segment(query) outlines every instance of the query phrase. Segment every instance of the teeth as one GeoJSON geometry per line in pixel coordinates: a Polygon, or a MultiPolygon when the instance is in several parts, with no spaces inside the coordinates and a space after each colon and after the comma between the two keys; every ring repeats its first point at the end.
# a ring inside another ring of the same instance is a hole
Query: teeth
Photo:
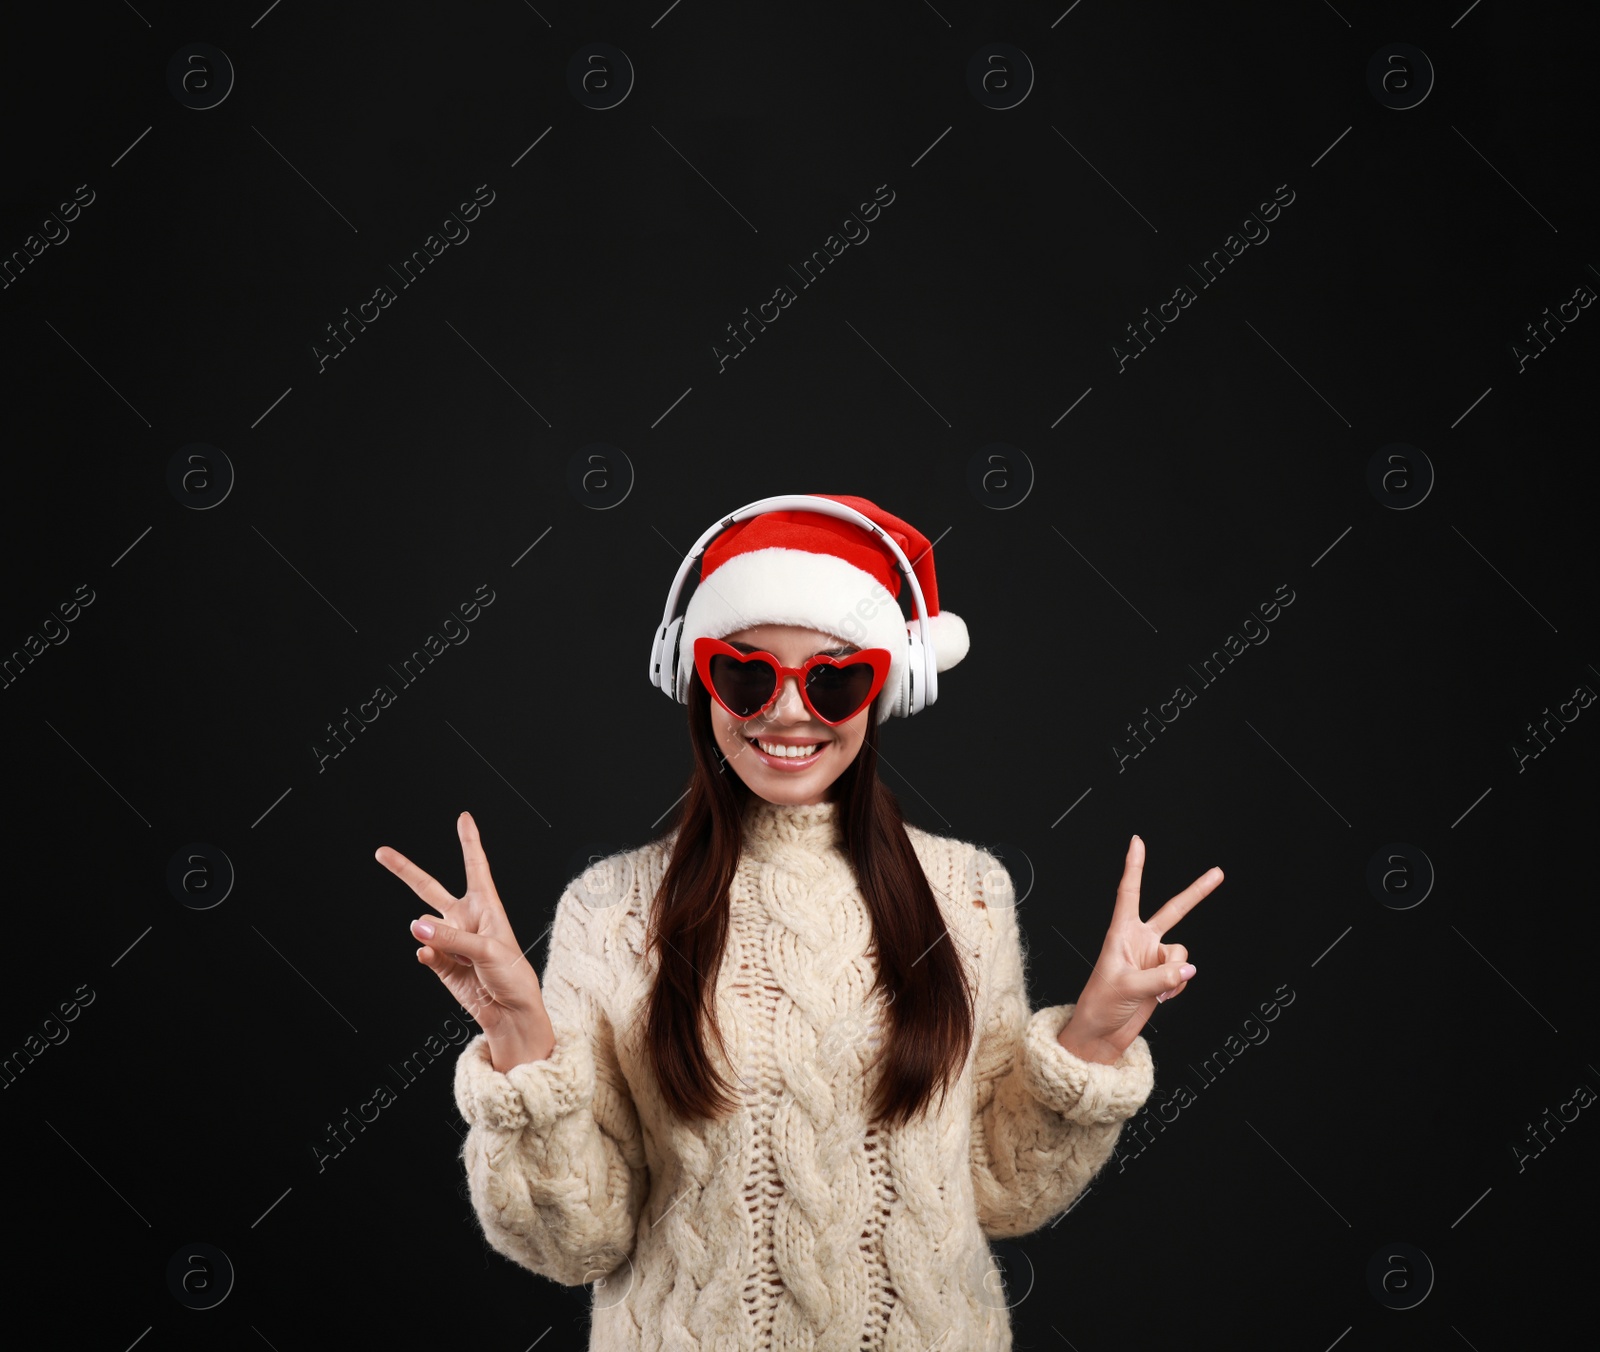
{"type": "Polygon", "coordinates": [[[785,758],[804,758],[820,751],[822,743],[807,747],[763,742],[758,739],[751,739],[765,752],[771,756],[785,758]]]}

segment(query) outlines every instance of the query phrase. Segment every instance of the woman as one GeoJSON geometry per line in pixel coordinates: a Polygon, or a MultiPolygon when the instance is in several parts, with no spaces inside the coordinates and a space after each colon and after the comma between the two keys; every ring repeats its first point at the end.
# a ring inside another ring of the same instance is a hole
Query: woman
{"type": "Polygon", "coordinates": [[[1139,1032],[1158,1001],[1182,992],[1195,969],[1162,934],[1222,881],[1214,868],[1144,922],[1138,914],[1143,842],[1132,838],[1108,936],[1078,1002],[1031,1010],[1010,876],[990,853],[905,823],[877,771],[880,720],[908,708],[906,669],[920,659],[895,601],[902,571],[884,536],[899,545],[941,670],[967,651],[965,624],[939,608],[930,545],[915,529],[860,497],[819,495],[853,509],[882,530],[804,509],[761,512],[724,529],[706,551],[676,646],[685,696],[695,765],[677,825],[649,844],[604,860],[570,883],[558,902],[542,982],[513,934],[470,814],[458,818],[468,889],[460,899],[388,846],[376,856],[440,916],[413,921],[418,960],[433,970],[482,1028],[456,1062],[455,1100],[470,1128],[461,1152],[483,1233],[497,1252],[561,1284],[594,1283],[590,1352],[753,1348],[1010,1349],[1012,1330],[985,1239],[1026,1235],[1061,1215],[1087,1185],[1154,1086],[1150,1050],[1139,1032]]]}

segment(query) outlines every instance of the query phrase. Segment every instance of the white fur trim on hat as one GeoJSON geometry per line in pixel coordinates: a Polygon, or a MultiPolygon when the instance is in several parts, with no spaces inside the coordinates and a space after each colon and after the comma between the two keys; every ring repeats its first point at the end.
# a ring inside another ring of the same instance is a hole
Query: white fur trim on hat
{"type": "MultiPolygon", "coordinates": [[[[722,637],[761,624],[791,625],[825,632],[862,647],[885,646],[894,656],[878,705],[879,722],[889,719],[902,677],[908,623],[895,597],[874,577],[837,556],[784,548],[768,548],[735,555],[699,582],[686,608],[680,642],[680,662],[692,663],[693,641],[699,637],[722,637]]],[[[966,656],[970,640],[961,617],[943,612],[928,619],[939,671],[945,671],[966,656]]]]}

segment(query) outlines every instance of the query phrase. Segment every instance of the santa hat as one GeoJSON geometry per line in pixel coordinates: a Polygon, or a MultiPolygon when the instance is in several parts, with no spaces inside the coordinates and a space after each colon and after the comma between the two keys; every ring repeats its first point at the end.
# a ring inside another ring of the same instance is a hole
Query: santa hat
{"type": "MultiPolygon", "coordinates": [[[[908,604],[914,618],[907,620],[897,604],[903,579],[896,559],[877,537],[850,521],[810,511],[790,509],[765,512],[727,528],[708,545],[700,561],[700,581],[686,608],[679,650],[687,661],[697,637],[719,638],[758,624],[792,625],[829,633],[861,647],[886,647],[892,654],[891,668],[878,701],[878,722],[891,718],[905,667],[908,629],[916,630],[914,601],[908,604]]],[[[892,538],[910,561],[927,606],[928,625],[938,672],[955,666],[968,652],[969,636],[961,616],[940,610],[931,543],[917,529],[863,497],[815,494],[860,511],[892,538]]]]}

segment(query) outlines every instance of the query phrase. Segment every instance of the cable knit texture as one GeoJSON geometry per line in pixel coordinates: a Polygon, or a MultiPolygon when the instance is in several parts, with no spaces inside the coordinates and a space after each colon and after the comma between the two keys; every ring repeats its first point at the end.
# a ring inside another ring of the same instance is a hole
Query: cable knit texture
{"type": "Polygon", "coordinates": [[[482,1033],[467,1044],[455,1064],[454,1097],[469,1128],[460,1152],[486,1242],[507,1258],[562,1285],[592,1284],[589,1352],[978,1352],[1010,1352],[1011,1322],[986,1240],[1030,1234],[1065,1213],[1110,1157],[1123,1123],[1145,1103],[1154,1083],[1149,1047],[1140,1036],[1113,1066],[1079,1059],[1056,1041],[1074,1006],[1030,1007],[1012,881],[996,859],[972,844],[907,827],[964,967],[977,983],[977,1032],[959,1081],[912,1124],[889,1130],[867,1121],[872,1073],[888,1016],[876,980],[870,919],[839,838],[837,805],[779,806],[755,798],[746,814],[744,848],[730,895],[730,941],[714,989],[729,1061],[708,1036],[708,1051],[740,1096],[740,1111],[719,1121],[685,1123],[668,1114],[643,1047],[643,1014],[656,963],[643,955],[649,905],[663,878],[672,838],[604,859],[568,885],[557,905],[541,988],[558,1040],[550,1058],[495,1071],[482,1033]]]}

